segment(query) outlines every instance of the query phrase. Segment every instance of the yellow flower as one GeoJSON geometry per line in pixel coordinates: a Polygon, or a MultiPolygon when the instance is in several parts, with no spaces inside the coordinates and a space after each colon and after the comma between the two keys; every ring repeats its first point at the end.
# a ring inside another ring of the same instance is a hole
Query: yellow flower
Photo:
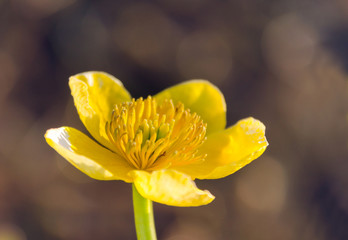
{"type": "Polygon", "coordinates": [[[77,168],[92,178],[100,180],[122,180],[126,182],[133,183],[138,191],[143,197],[159,203],[176,206],[198,206],[210,203],[215,198],[209,191],[197,189],[193,179],[216,179],[230,175],[261,155],[268,145],[265,135],[265,127],[261,122],[250,117],[240,121],[225,130],[226,118],[226,109],[224,97],[216,87],[207,81],[199,80],[191,80],[167,89],[152,97],[133,99],[119,80],[106,73],[100,72],[86,72],[70,77],[69,84],[80,118],[95,141],[70,126],[47,130],[45,137],[50,146],[77,168]]]}

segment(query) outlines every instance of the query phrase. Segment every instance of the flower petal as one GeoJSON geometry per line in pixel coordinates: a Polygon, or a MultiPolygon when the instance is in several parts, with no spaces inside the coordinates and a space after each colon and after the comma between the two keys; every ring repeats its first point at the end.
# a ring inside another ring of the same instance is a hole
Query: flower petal
{"type": "Polygon", "coordinates": [[[110,118],[114,105],[126,101],[130,101],[130,95],[119,80],[109,74],[102,72],[86,72],[70,77],[69,84],[76,108],[77,108],[80,118],[92,136],[99,142],[110,149],[115,148],[109,141],[105,132],[105,124],[110,118]]]}
{"type": "Polygon", "coordinates": [[[131,182],[128,172],[134,170],[127,162],[114,153],[103,147],[76,129],[68,127],[62,127],[55,129],[51,129],[46,132],[45,137],[48,144],[73,165],[81,171],[88,175],[89,177],[100,180],[122,180],[127,182],[131,182]]]}
{"type": "Polygon", "coordinates": [[[205,190],[203,191],[197,188],[195,184],[189,176],[173,170],[163,170],[155,171],[151,173],[144,171],[139,170],[131,171],[131,175],[134,179],[134,183],[139,193],[144,197],[156,202],[173,206],[180,206],[184,207],[189,206],[198,206],[205,205],[211,202],[215,198],[209,191],[205,190]]]}
{"type": "Polygon", "coordinates": [[[208,124],[207,130],[207,134],[209,134],[224,129],[226,124],[226,105],[225,100],[223,95],[218,88],[209,82],[204,80],[192,80],[174,86],[166,89],[154,96],[155,99],[160,103],[165,99],[172,99],[174,103],[181,102],[185,105],[185,108],[189,108],[192,112],[195,112],[202,117],[202,119],[208,124]]]}
{"type": "Polygon", "coordinates": [[[268,145],[265,135],[265,126],[259,121],[250,117],[245,119],[241,120],[231,127],[223,131],[210,135],[200,148],[201,154],[208,154],[204,162],[200,164],[193,164],[179,168],[175,168],[175,169],[183,172],[193,177],[201,179],[213,179],[222,178],[235,172],[251,162],[252,161],[260,156],[265,150],[268,145]]]}

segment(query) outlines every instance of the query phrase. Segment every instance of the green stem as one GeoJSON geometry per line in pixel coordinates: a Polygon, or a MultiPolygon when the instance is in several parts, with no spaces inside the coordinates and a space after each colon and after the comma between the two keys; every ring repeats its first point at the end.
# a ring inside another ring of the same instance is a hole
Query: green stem
{"type": "Polygon", "coordinates": [[[136,188],[133,183],[132,187],[133,191],[133,205],[134,209],[135,225],[136,229],[137,237],[138,240],[157,240],[154,221],[152,200],[147,199],[142,197],[138,192],[136,188]]]}

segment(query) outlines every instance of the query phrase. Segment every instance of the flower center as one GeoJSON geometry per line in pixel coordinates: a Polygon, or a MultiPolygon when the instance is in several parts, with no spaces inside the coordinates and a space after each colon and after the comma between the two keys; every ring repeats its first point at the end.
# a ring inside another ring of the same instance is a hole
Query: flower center
{"type": "Polygon", "coordinates": [[[126,102],[116,105],[112,113],[110,121],[106,123],[106,132],[109,139],[116,147],[116,153],[120,155],[136,168],[151,171],[164,168],[185,165],[205,159],[204,155],[197,154],[197,148],[205,141],[206,125],[196,113],[191,113],[189,109],[185,109],[182,103],[174,105],[172,100],[165,100],[161,105],[157,104],[156,100],[149,96],[147,99],[140,98],[136,100],[134,99],[130,102],[126,102]]]}

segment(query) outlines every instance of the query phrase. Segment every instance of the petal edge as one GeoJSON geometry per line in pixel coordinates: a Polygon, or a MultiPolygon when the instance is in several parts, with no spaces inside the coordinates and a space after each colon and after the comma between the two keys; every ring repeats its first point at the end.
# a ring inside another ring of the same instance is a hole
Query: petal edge
{"type": "Polygon", "coordinates": [[[160,103],[165,99],[172,99],[174,103],[181,102],[184,104],[185,108],[189,108],[193,112],[195,112],[202,117],[203,121],[208,124],[207,130],[207,134],[210,134],[214,132],[219,131],[224,129],[226,125],[226,105],[224,97],[221,91],[214,85],[208,81],[195,79],[178,84],[168,88],[155,95],[154,98],[160,103]]]}
{"type": "Polygon", "coordinates": [[[253,118],[250,117],[239,121],[235,125],[225,131],[229,135],[229,139],[227,147],[221,151],[218,155],[212,156],[221,159],[217,160],[223,165],[217,167],[209,175],[204,177],[206,179],[213,179],[222,178],[232,174],[242,168],[256,159],[263,154],[269,144],[265,136],[265,127],[263,123],[253,118]],[[231,146],[233,143],[233,147],[231,146]]]}
{"type": "Polygon", "coordinates": [[[265,135],[265,127],[263,123],[251,117],[239,121],[234,125],[223,131],[218,132],[208,136],[206,142],[205,141],[199,150],[201,154],[207,154],[205,161],[199,164],[193,164],[181,167],[176,169],[196,178],[203,179],[213,179],[222,178],[234,173],[260,156],[264,152],[268,145],[265,135]]]}
{"type": "Polygon", "coordinates": [[[111,115],[114,105],[123,102],[130,101],[130,95],[126,89],[123,86],[122,82],[111,75],[104,72],[85,72],[69,77],[69,84],[74,101],[75,107],[76,107],[81,120],[89,132],[96,140],[109,149],[113,149],[113,145],[109,141],[105,132],[105,127],[106,121],[108,121],[111,115]]]}
{"type": "Polygon", "coordinates": [[[68,127],[63,127],[55,129],[50,129],[46,132],[45,137],[48,144],[53,148],[62,156],[74,166],[90,177],[99,180],[122,180],[126,182],[131,182],[132,179],[129,177],[128,173],[133,170],[126,162],[115,154],[100,145],[76,129],[68,127]]]}
{"type": "Polygon", "coordinates": [[[185,207],[194,206],[199,206],[208,204],[216,198],[208,191],[204,189],[204,191],[197,188],[195,184],[190,177],[182,173],[172,170],[163,170],[155,171],[151,173],[139,170],[131,171],[131,176],[133,177],[135,186],[138,191],[142,196],[151,200],[157,202],[168,205],[175,206],[185,207]]]}

